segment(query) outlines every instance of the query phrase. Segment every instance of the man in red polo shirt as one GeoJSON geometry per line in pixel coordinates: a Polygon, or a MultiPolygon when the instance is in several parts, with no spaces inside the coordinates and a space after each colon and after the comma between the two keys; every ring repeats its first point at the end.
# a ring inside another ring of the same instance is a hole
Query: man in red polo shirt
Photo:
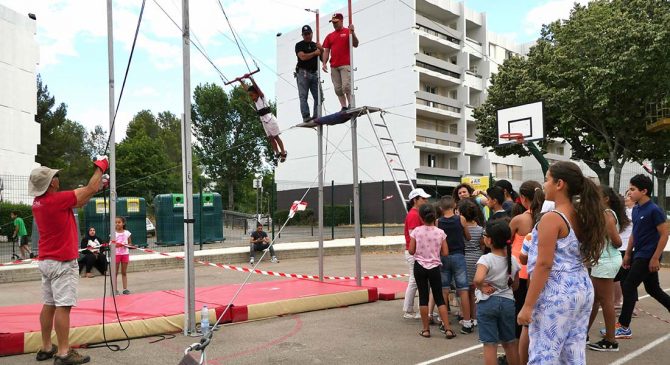
{"type": "Polygon", "coordinates": [[[323,43],[324,50],[323,55],[322,68],[324,72],[328,72],[328,61],[330,57],[331,75],[331,79],[333,83],[335,92],[341,104],[342,110],[346,110],[351,102],[351,63],[349,43],[349,37],[351,34],[353,47],[357,47],[359,43],[358,39],[355,33],[353,24],[350,24],[348,28],[343,28],[343,14],[337,13],[332,16],[330,21],[333,25],[334,31],[327,35],[323,43]]]}
{"type": "Polygon", "coordinates": [[[84,364],[90,361],[90,357],[81,355],[69,346],[70,311],[77,301],[77,287],[79,276],[78,261],[78,233],[73,208],[83,207],[100,188],[103,173],[108,167],[107,156],[95,160],[96,170],[86,186],[70,191],[60,191],[59,171],[44,166],[32,170],[29,181],[29,193],[35,196],[32,209],[39,233],[38,251],[39,257],[39,268],[42,279],[42,295],[44,303],[40,315],[42,347],[35,357],[40,362],[54,357],[54,365],[84,364]],[[51,340],[51,329],[55,329],[58,345],[54,345],[51,340]]]}

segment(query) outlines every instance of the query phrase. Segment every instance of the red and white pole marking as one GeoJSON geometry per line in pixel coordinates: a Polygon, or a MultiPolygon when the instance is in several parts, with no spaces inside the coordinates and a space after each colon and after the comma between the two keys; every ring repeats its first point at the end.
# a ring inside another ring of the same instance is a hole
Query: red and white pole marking
{"type": "MultiPolygon", "coordinates": [[[[230,265],[220,264],[195,259],[194,262],[207,266],[217,267],[219,268],[241,272],[250,272],[262,275],[271,276],[292,278],[305,279],[319,279],[319,275],[310,275],[278,272],[254,269],[246,267],[242,267],[230,265]]],[[[172,258],[184,260],[184,256],[173,255],[148,249],[126,245],[128,248],[135,249],[148,253],[153,253],[172,258]]],[[[382,274],[380,275],[375,275],[363,276],[362,279],[383,279],[407,277],[409,274],[382,274]]],[[[345,276],[325,276],[324,279],[331,280],[355,280],[357,277],[345,276]]]]}

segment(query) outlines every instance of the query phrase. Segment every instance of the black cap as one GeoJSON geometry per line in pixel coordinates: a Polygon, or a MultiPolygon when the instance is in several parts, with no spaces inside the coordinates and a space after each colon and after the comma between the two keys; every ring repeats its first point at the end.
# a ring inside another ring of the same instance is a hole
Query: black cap
{"type": "Polygon", "coordinates": [[[312,33],[312,28],[308,25],[304,25],[302,28],[302,34],[308,33],[312,33]]]}

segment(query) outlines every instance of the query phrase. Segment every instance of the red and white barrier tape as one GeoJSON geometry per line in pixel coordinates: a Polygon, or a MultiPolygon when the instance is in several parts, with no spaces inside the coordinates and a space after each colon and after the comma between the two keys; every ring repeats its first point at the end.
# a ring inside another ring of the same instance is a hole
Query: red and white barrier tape
{"type": "Polygon", "coordinates": [[[37,258],[32,258],[34,259],[16,260],[5,263],[0,263],[0,267],[5,266],[12,266],[16,265],[29,264],[33,262],[33,261],[37,261],[37,258]]]}
{"type": "MultiPolygon", "coordinates": [[[[270,271],[254,269],[246,267],[240,267],[231,265],[219,264],[196,259],[195,262],[203,265],[241,272],[250,272],[262,275],[270,276],[305,279],[319,279],[319,275],[311,275],[288,273],[270,271]]],[[[362,279],[382,279],[407,277],[409,274],[382,274],[380,275],[375,275],[363,276],[362,279]]],[[[149,253],[153,253],[168,257],[184,260],[183,256],[172,255],[165,253],[143,248],[128,246],[127,247],[149,253]]],[[[324,279],[331,280],[355,280],[357,277],[345,276],[324,276],[324,279]]]]}

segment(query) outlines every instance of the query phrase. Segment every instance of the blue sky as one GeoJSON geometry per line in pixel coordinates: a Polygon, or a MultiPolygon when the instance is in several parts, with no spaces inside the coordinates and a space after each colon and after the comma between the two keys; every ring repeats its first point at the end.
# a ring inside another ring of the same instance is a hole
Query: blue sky
{"type": "MultiPolygon", "coordinates": [[[[108,129],[108,94],[106,0],[0,0],[0,4],[21,13],[35,13],[37,17],[37,39],[40,46],[40,63],[38,71],[57,101],[67,103],[69,117],[90,129],[99,124],[108,129]]],[[[155,113],[168,110],[180,116],[182,109],[181,32],[155,3],[160,4],[181,26],[181,0],[147,0],[141,31],[117,119],[117,142],[123,138],[127,124],[134,114],[143,109],[149,109],[155,113]]],[[[314,15],[305,11],[306,7],[319,8],[322,14],[327,14],[348,4],[343,0],[220,0],[235,30],[258,61],[261,73],[257,80],[270,96],[274,94],[275,72],[275,39],[277,33],[292,30],[314,19],[314,15]]],[[[486,13],[490,31],[503,34],[519,42],[528,42],[536,38],[543,23],[567,17],[574,0],[465,0],[466,7],[486,13]]],[[[246,72],[246,68],[234,43],[230,39],[230,31],[216,0],[191,0],[191,31],[198,39],[212,60],[228,79],[246,72]]],[[[115,78],[117,97],[120,90],[140,7],[141,0],[114,0],[115,78]]],[[[191,47],[192,88],[204,82],[222,83],[218,74],[200,53],[191,47]]]]}

